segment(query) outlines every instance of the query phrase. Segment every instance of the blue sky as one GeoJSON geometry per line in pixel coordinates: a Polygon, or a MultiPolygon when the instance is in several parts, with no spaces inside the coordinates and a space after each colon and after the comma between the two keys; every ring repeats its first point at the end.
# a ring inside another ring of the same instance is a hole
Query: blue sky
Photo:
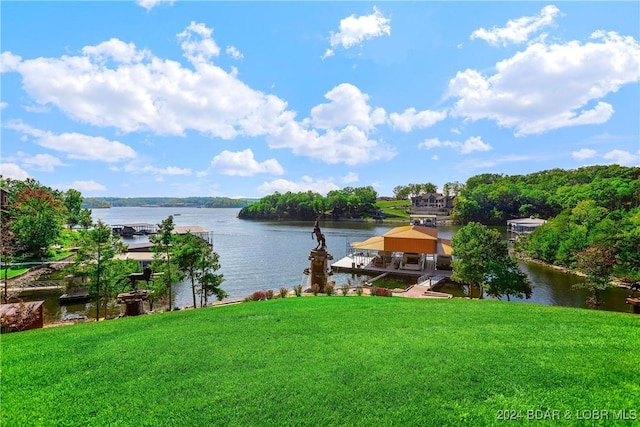
{"type": "Polygon", "coordinates": [[[596,164],[640,165],[640,2],[229,2],[144,0],[136,2],[53,2],[1,1],[1,175],[16,179],[35,178],[43,184],[63,190],[75,187],[86,197],[187,196],[259,197],[276,192],[315,190],[321,194],[348,186],[373,186],[380,195],[392,195],[395,186],[429,181],[439,186],[483,173],[524,174],[555,168],[571,169],[596,164]]]}

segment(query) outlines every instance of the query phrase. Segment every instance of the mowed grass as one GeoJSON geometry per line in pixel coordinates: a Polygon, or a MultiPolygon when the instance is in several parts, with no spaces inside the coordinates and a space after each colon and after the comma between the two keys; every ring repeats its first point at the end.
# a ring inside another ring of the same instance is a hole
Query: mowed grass
{"type": "MultiPolygon", "coordinates": [[[[1,339],[1,425],[12,426],[180,426],[235,425],[239,426],[334,425],[476,426],[533,424],[525,418],[528,411],[559,411],[563,420],[534,421],[534,425],[581,424],[577,410],[640,411],[640,317],[629,314],[495,301],[427,300],[397,298],[325,296],[281,299],[144,316],[3,335],[1,339]],[[499,419],[506,409],[523,416],[518,422],[499,419]],[[565,411],[570,411],[570,421],[564,421],[565,411]]],[[[616,421],[611,418],[601,423],[612,426],[616,421]]]]}
{"type": "Polygon", "coordinates": [[[407,214],[406,209],[411,203],[409,200],[395,200],[391,201],[380,201],[376,202],[376,207],[382,210],[385,214],[397,217],[399,219],[409,219],[409,215],[407,214]]]}

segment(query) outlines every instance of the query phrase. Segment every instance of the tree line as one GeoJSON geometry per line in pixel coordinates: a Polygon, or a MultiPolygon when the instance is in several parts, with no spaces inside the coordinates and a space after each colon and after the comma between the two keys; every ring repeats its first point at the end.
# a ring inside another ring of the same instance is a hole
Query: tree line
{"type": "Polygon", "coordinates": [[[320,216],[335,219],[361,218],[378,215],[378,210],[375,205],[378,195],[372,186],[355,188],[349,187],[339,190],[332,190],[325,196],[311,191],[294,193],[288,192],[283,194],[278,192],[262,198],[258,201],[242,208],[237,217],[244,219],[309,220],[314,220],[320,216]]]}
{"type": "Polygon", "coordinates": [[[607,166],[592,166],[571,170],[553,169],[525,175],[482,174],[469,178],[458,194],[452,212],[453,217],[458,223],[478,222],[489,225],[504,225],[507,219],[535,216],[547,219],[574,208],[580,201],[591,200],[599,207],[612,211],[622,210],[627,211],[640,205],[640,168],[615,165],[607,166]]]}

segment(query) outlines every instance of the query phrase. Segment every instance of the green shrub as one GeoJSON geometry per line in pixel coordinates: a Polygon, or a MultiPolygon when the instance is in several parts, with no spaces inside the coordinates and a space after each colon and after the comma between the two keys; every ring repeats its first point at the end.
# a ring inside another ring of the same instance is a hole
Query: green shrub
{"type": "Polygon", "coordinates": [[[295,295],[298,297],[301,297],[302,295],[302,285],[296,285],[294,288],[295,295]]]}
{"type": "Polygon", "coordinates": [[[270,289],[266,291],[265,295],[267,300],[269,300],[273,299],[274,295],[274,291],[270,289]]]}
{"type": "Polygon", "coordinates": [[[377,290],[378,288],[374,286],[371,286],[370,289],[370,296],[376,296],[377,294],[377,290]]]}
{"type": "Polygon", "coordinates": [[[363,294],[363,286],[359,285],[355,287],[356,295],[358,296],[362,296],[363,294]]]}
{"type": "Polygon", "coordinates": [[[341,289],[343,296],[346,296],[348,293],[350,289],[350,288],[349,284],[343,284],[341,287],[341,289]]]}
{"type": "Polygon", "coordinates": [[[284,287],[281,287],[279,291],[279,294],[281,298],[285,298],[288,294],[288,289],[284,287]]]}
{"type": "Polygon", "coordinates": [[[335,294],[335,289],[334,285],[327,285],[325,288],[325,292],[327,296],[331,296],[335,294]]]}
{"type": "Polygon", "coordinates": [[[311,287],[312,293],[316,296],[318,295],[320,288],[318,284],[316,283],[314,283],[311,287]]]}

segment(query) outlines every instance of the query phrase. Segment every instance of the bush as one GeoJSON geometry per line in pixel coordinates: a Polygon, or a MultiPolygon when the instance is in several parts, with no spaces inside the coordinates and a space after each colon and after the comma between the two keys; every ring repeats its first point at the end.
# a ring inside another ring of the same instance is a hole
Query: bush
{"type": "Polygon", "coordinates": [[[257,291],[253,293],[251,299],[253,301],[257,301],[266,300],[267,298],[267,296],[265,292],[263,291],[257,291]]]}
{"type": "Polygon", "coordinates": [[[335,294],[335,289],[334,285],[327,285],[325,288],[325,292],[327,296],[331,296],[335,294]]]}
{"type": "Polygon", "coordinates": [[[363,287],[361,285],[357,285],[355,289],[357,297],[358,296],[362,296],[363,294],[363,287]]]}
{"type": "Polygon", "coordinates": [[[302,295],[302,285],[296,285],[294,288],[295,295],[298,297],[301,297],[302,295]]]}
{"type": "Polygon", "coordinates": [[[271,290],[267,290],[265,294],[266,295],[266,299],[269,300],[273,299],[274,295],[274,291],[270,289],[271,290]]]}
{"type": "Polygon", "coordinates": [[[341,287],[341,289],[343,296],[346,296],[348,293],[350,289],[350,288],[349,284],[343,284],[341,287]]]}
{"type": "Polygon", "coordinates": [[[284,287],[281,287],[279,291],[279,294],[281,298],[285,298],[288,294],[288,289],[284,287]]]}
{"type": "Polygon", "coordinates": [[[318,295],[320,288],[318,284],[316,283],[314,283],[311,287],[312,293],[316,296],[318,295]]]}
{"type": "Polygon", "coordinates": [[[371,286],[370,289],[370,296],[376,296],[377,294],[377,289],[379,289],[374,286],[371,286]]]}

